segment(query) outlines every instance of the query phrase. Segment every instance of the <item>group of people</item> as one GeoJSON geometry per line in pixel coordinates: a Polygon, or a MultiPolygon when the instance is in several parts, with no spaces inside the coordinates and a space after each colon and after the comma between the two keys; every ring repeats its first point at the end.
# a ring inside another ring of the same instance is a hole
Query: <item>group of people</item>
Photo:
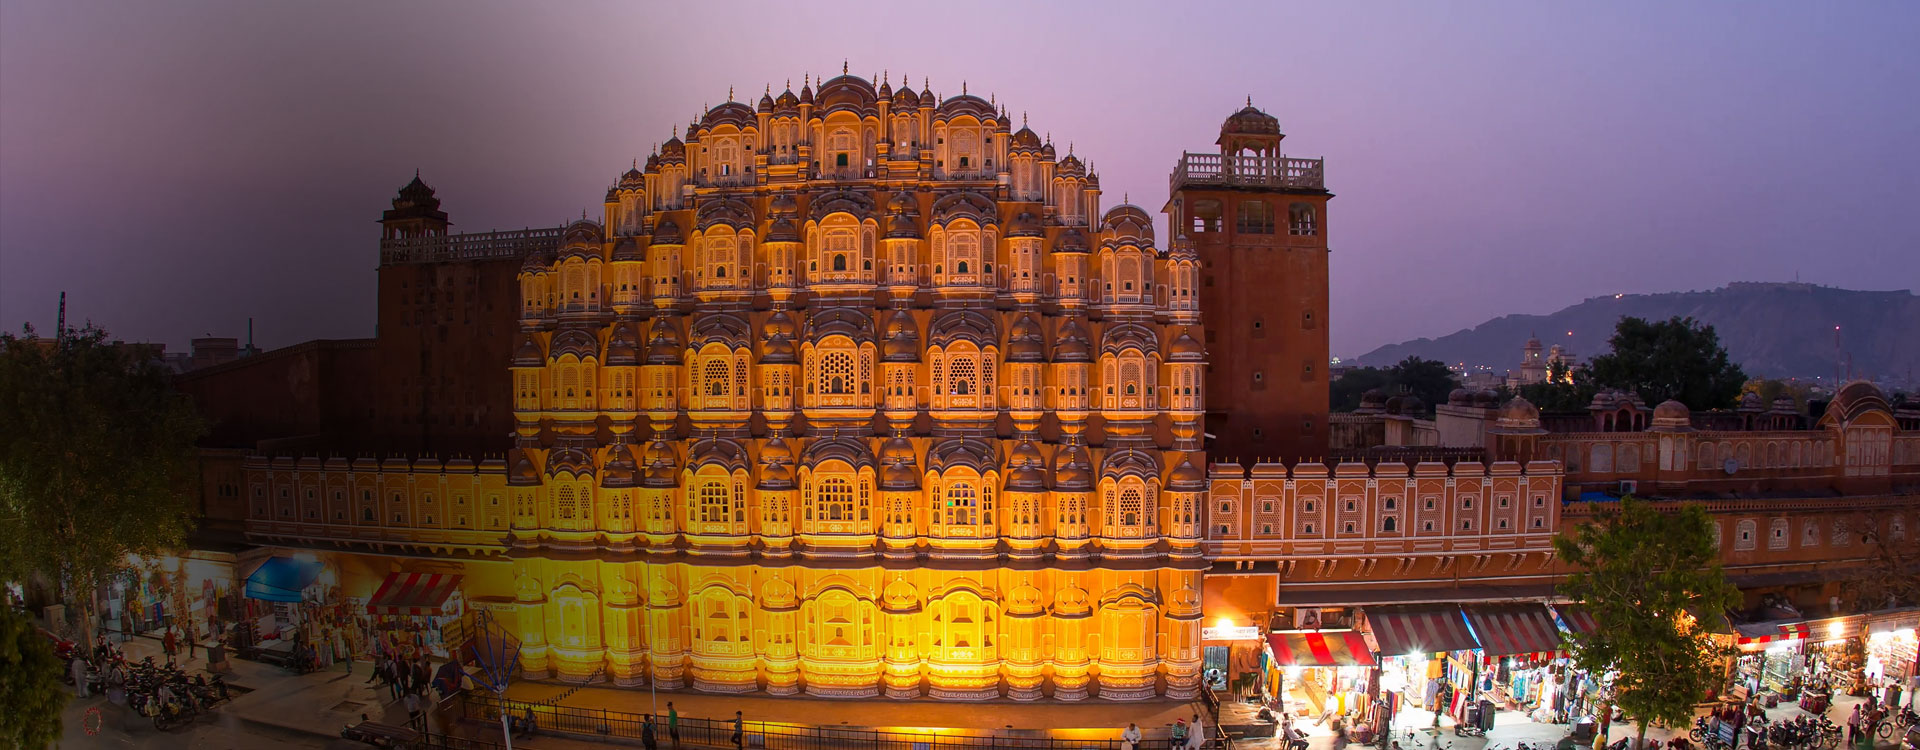
{"type": "MultiPolygon", "coordinates": [[[[673,750],[679,750],[681,746],[681,731],[679,715],[672,701],[668,701],[666,723],[673,750]]],[[[646,750],[658,750],[655,714],[647,714],[642,725],[641,739],[646,750]]],[[[730,742],[739,750],[744,750],[744,717],[742,711],[736,710],[735,715],[731,722],[731,731],[730,742]]]]}
{"type": "MultiPolygon", "coordinates": [[[[1198,750],[1208,742],[1205,726],[1200,715],[1195,712],[1190,722],[1186,719],[1177,719],[1170,727],[1168,738],[1167,750],[1198,750]]],[[[1122,750],[1142,750],[1140,746],[1143,739],[1143,735],[1137,723],[1130,723],[1121,735],[1122,750]]]]}
{"type": "MultiPolygon", "coordinates": [[[[426,656],[417,656],[411,659],[398,655],[388,655],[380,658],[374,666],[372,675],[362,684],[370,684],[378,680],[387,687],[392,700],[403,701],[409,716],[409,722],[417,725],[422,723],[427,704],[426,692],[432,681],[434,672],[426,656]]],[[[439,689],[443,696],[452,691],[453,687],[443,686],[439,689]]],[[[351,672],[350,661],[347,669],[351,672]]]]}

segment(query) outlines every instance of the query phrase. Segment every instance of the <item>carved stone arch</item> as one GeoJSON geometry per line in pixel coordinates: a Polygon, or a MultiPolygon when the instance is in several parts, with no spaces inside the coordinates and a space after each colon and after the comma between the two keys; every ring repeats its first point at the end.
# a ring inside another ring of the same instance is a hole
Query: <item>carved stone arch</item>
{"type": "Polygon", "coordinates": [[[1129,449],[1111,451],[1103,458],[1099,475],[1104,479],[1118,480],[1127,477],[1138,477],[1142,482],[1156,483],[1161,475],[1161,468],[1155,452],[1129,449]]]}
{"type": "Polygon", "coordinates": [[[942,196],[934,201],[931,214],[933,225],[944,227],[957,220],[968,220],[981,229],[997,226],[998,214],[995,203],[985,195],[971,191],[956,191],[942,196]]]}
{"type": "Polygon", "coordinates": [[[577,245],[598,245],[604,241],[604,231],[598,222],[591,220],[575,220],[567,225],[562,231],[561,242],[562,246],[577,245]]]}
{"type": "Polygon", "coordinates": [[[551,342],[547,358],[553,361],[559,361],[563,355],[571,355],[579,361],[597,360],[599,356],[599,342],[593,334],[577,328],[566,328],[555,334],[551,342]]]}
{"type": "Polygon", "coordinates": [[[818,222],[835,213],[846,213],[853,217],[856,223],[875,217],[874,204],[871,198],[864,193],[848,190],[837,190],[821,196],[812,201],[809,207],[809,219],[814,222],[818,222]]]}
{"type": "Polygon", "coordinates": [[[856,344],[867,344],[875,341],[875,324],[870,312],[853,308],[833,307],[816,311],[807,317],[805,339],[818,345],[825,337],[836,335],[846,336],[856,344]]]}
{"type": "Polygon", "coordinates": [[[728,438],[708,437],[696,441],[689,452],[688,471],[693,472],[710,466],[722,468],[725,474],[731,475],[734,471],[748,471],[749,463],[745,450],[738,442],[728,438]]]}
{"type": "Polygon", "coordinates": [[[761,585],[760,605],[769,611],[793,609],[799,605],[799,598],[796,590],[792,584],[783,578],[774,575],[761,585]]]}
{"type": "Polygon", "coordinates": [[[745,318],[731,313],[709,313],[694,317],[687,348],[694,350],[702,349],[708,344],[718,342],[732,350],[745,349],[751,345],[751,326],[745,318]]]}
{"type": "Polygon", "coordinates": [[[875,458],[870,448],[864,440],[851,437],[835,436],[811,440],[802,452],[800,458],[800,466],[809,469],[815,468],[828,461],[840,461],[856,471],[864,469],[871,470],[876,466],[875,458]]]}
{"type": "Polygon", "coordinates": [[[570,587],[585,593],[589,593],[596,597],[600,595],[600,588],[597,582],[589,581],[576,573],[568,572],[559,575],[549,590],[551,594],[557,594],[562,590],[570,587]]]}
{"type": "Polygon", "coordinates": [[[892,613],[909,613],[919,611],[922,605],[918,589],[902,575],[889,582],[883,589],[882,598],[882,610],[892,613]]]}
{"type": "Polygon", "coordinates": [[[929,344],[943,347],[959,340],[969,341],[982,348],[997,347],[999,333],[996,321],[980,311],[967,309],[946,311],[933,320],[929,336],[929,344]]]}
{"type": "Polygon", "coordinates": [[[859,601],[871,603],[875,600],[874,592],[853,578],[843,573],[831,573],[814,582],[805,596],[804,600],[816,600],[834,591],[842,591],[859,601]]]}
{"type": "Polygon", "coordinates": [[[950,469],[965,467],[972,470],[979,476],[985,478],[997,472],[999,464],[992,448],[984,439],[966,437],[951,437],[938,440],[929,448],[926,460],[930,476],[939,475],[950,469]]]}
{"type": "Polygon", "coordinates": [[[752,207],[743,200],[736,198],[716,198],[702,201],[696,212],[696,231],[703,231],[716,225],[724,225],[735,230],[747,230],[753,227],[755,219],[752,207]]]}
{"type": "Polygon", "coordinates": [[[1101,343],[1102,352],[1108,354],[1118,354],[1128,349],[1138,350],[1143,356],[1150,353],[1157,353],[1160,349],[1158,336],[1150,329],[1139,323],[1127,322],[1109,326],[1102,332],[1101,343]]]}

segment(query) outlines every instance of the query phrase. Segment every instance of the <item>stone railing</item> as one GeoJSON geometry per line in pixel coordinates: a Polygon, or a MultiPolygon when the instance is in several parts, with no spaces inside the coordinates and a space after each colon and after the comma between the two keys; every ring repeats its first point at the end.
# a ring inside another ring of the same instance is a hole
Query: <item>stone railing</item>
{"type": "Polygon", "coordinates": [[[387,240],[381,241],[381,265],[505,259],[517,259],[535,250],[553,250],[558,248],[563,227],[515,230],[387,240]]]}
{"type": "Polygon", "coordinates": [[[1191,186],[1196,187],[1267,187],[1325,189],[1324,159],[1301,159],[1282,156],[1256,156],[1250,155],[1228,156],[1217,154],[1185,152],[1170,177],[1170,192],[1191,186]]]}

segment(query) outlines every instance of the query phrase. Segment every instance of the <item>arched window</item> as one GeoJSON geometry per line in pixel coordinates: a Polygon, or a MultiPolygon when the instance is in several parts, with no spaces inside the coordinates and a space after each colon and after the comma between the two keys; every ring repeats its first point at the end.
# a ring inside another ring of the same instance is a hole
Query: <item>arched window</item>
{"type": "Polygon", "coordinates": [[[1274,234],[1274,218],[1272,205],[1260,200],[1246,200],[1239,204],[1236,219],[1236,228],[1239,233],[1248,234],[1274,234]]]}
{"type": "Polygon", "coordinates": [[[854,371],[854,360],[851,352],[839,351],[829,351],[822,357],[821,374],[822,392],[835,395],[851,393],[854,371]]]}
{"type": "Polygon", "coordinates": [[[726,397],[729,391],[730,369],[728,362],[724,358],[715,357],[707,360],[703,368],[702,374],[705,381],[702,391],[709,397],[726,397]]]}
{"type": "Polygon", "coordinates": [[[730,520],[730,494],[726,484],[717,480],[710,480],[699,485],[697,489],[697,518],[703,523],[723,524],[730,520]]]}
{"type": "Polygon", "coordinates": [[[976,492],[972,484],[967,482],[955,482],[948,487],[946,493],[946,514],[945,523],[949,525],[971,526],[976,524],[979,510],[976,492]]]}
{"type": "Polygon", "coordinates": [[[1307,203],[1292,203],[1289,208],[1289,234],[1297,236],[1309,236],[1317,234],[1317,219],[1314,205],[1307,203]]]}
{"type": "Polygon", "coordinates": [[[829,477],[821,480],[815,488],[815,496],[818,519],[826,521],[854,521],[855,493],[852,482],[840,477],[829,477]]]}
{"type": "Polygon", "coordinates": [[[1143,505],[1142,493],[1138,487],[1128,487],[1120,493],[1118,508],[1119,517],[1121,526],[1126,527],[1142,525],[1143,505]]]}

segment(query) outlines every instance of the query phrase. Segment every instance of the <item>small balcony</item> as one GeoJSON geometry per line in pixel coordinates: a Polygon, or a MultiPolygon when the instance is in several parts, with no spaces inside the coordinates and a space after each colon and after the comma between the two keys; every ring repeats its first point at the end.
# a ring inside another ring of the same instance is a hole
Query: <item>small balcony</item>
{"type": "Polygon", "coordinates": [[[1236,187],[1287,188],[1325,190],[1324,159],[1301,159],[1282,156],[1261,156],[1249,155],[1225,156],[1215,153],[1185,152],[1170,177],[1170,191],[1177,191],[1187,187],[1236,187]]]}

